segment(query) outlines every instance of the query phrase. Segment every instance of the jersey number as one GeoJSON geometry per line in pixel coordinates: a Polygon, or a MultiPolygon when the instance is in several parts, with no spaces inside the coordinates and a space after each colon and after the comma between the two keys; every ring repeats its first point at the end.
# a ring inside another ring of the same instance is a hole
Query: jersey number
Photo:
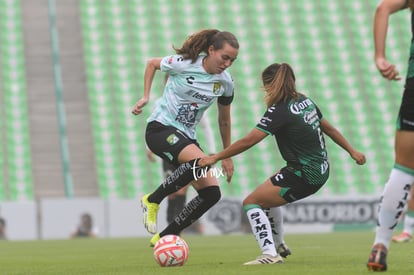
{"type": "MultiPolygon", "coordinates": [[[[318,133],[321,149],[325,149],[325,143],[322,131],[320,127],[318,127],[318,133]]],[[[328,161],[325,159],[321,165],[321,174],[325,174],[328,169],[329,165],[328,161]]]]}

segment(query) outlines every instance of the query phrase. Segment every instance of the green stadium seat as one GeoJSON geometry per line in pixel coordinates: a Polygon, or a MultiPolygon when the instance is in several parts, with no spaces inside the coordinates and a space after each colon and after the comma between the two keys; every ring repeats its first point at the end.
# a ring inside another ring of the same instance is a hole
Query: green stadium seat
{"type": "MultiPolygon", "coordinates": [[[[355,147],[365,153],[369,159],[367,165],[360,167],[341,148],[328,140],[329,157],[331,162],[331,176],[325,188],[318,193],[334,194],[375,193],[381,189],[392,166],[392,144],[396,114],[382,110],[396,110],[399,105],[401,86],[387,84],[377,73],[372,56],[373,47],[371,30],[372,16],[376,3],[369,1],[284,1],[280,0],[263,2],[247,1],[213,1],[201,0],[191,4],[186,0],[171,2],[163,0],[151,1],[140,0],[126,1],[113,1],[82,0],[81,5],[84,36],[85,61],[87,65],[89,89],[100,183],[103,196],[131,197],[148,192],[158,185],[162,179],[160,165],[147,163],[144,144],[145,118],[149,115],[154,100],[161,95],[164,79],[159,73],[154,80],[150,103],[142,116],[134,117],[130,114],[131,107],[143,92],[143,75],[146,59],[153,56],[164,56],[173,53],[172,45],[179,46],[189,34],[204,28],[216,28],[233,32],[239,39],[241,45],[239,58],[229,70],[235,79],[236,95],[232,109],[233,139],[240,138],[253,128],[265,110],[261,87],[260,74],[265,67],[274,62],[286,62],[292,65],[296,73],[298,90],[310,95],[320,107],[327,119],[343,132],[355,147]],[[380,103],[374,103],[371,98],[379,98],[380,103]],[[108,157],[113,161],[105,162],[108,157]]],[[[234,158],[236,171],[233,179],[234,185],[221,184],[224,194],[230,196],[245,195],[284,164],[271,136],[247,152],[234,158]]],[[[405,23],[394,24],[390,34],[390,52],[403,73],[405,69],[407,55],[397,46],[406,43],[408,31],[405,23]]],[[[220,135],[215,129],[214,134],[218,151],[221,147],[220,135]]],[[[216,112],[214,108],[207,114],[212,122],[216,121],[216,112]]],[[[393,21],[407,20],[408,13],[396,16],[393,21]]],[[[202,145],[206,142],[201,132],[198,139],[202,145]]]]}
{"type": "Polygon", "coordinates": [[[3,139],[0,140],[6,150],[0,152],[0,168],[1,172],[0,189],[0,200],[20,201],[33,199],[31,159],[29,135],[28,115],[26,93],[26,86],[24,58],[24,49],[21,12],[19,1],[14,1],[0,0],[0,46],[0,72],[2,97],[0,119],[2,126],[0,129],[5,132],[0,135],[3,139]],[[4,174],[3,175],[3,171],[8,171],[4,174]]]}

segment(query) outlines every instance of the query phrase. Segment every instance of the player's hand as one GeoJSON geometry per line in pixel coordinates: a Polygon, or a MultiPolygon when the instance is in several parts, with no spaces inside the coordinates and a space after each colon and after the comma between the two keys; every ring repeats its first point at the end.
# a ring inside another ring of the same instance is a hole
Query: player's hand
{"type": "Polygon", "coordinates": [[[197,164],[202,167],[209,166],[214,164],[218,161],[217,160],[214,156],[215,155],[210,155],[208,156],[202,157],[198,162],[197,164]]]}
{"type": "Polygon", "coordinates": [[[398,71],[393,64],[389,63],[386,59],[381,57],[382,58],[377,58],[375,59],[376,67],[383,77],[389,80],[395,80],[393,81],[401,80],[401,76],[400,76],[398,71]]]}
{"type": "Polygon", "coordinates": [[[227,158],[222,160],[222,168],[227,177],[227,182],[230,183],[234,172],[234,168],[232,159],[231,158],[227,158]]]}
{"type": "Polygon", "coordinates": [[[361,165],[365,164],[366,160],[366,158],[364,154],[360,152],[356,151],[352,151],[354,152],[351,152],[351,156],[355,161],[357,164],[361,165]]]}
{"type": "Polygon", "coordinates": [[[146,98],[141,98],[141,99],[137,101],[132,110],[132,114],[137,115],[141,114],[143,110],[143,107],[148,103],[148,99],[146,98]]]}
{"type": "Polygon", "coordinates": [[[155,158],[153,152],[151,150],[147,150],[146,153],[148,160],[152,162],[155,162],[155,158]]]}

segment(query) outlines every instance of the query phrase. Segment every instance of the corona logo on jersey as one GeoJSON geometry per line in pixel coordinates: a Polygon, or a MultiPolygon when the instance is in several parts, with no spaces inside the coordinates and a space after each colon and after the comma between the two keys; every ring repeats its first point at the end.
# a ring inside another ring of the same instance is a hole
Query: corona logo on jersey
{"type": "Polygon", "coordinates": [[[313,103],[310,99],[306,99],[300,102],[295,103],[290,106],[290,109],[293,114],[299,114],[305,109],[314,104],[313,103]]]}

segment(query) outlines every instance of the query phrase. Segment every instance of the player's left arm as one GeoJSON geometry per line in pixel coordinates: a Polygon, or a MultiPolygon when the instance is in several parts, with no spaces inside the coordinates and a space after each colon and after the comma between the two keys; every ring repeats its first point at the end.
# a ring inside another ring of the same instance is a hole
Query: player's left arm
{"type": "MultiPolygon", "coordinates": [[[[223,147],[224,149],[228,147],[231,143],[231,104],[222,104],[218,103],[218,118],[219,130],[222,141],[223,147]]],[[[234,166],[232,161],[230,157],[223,159],[222,164],[223,169],[227,176],[227,181],[230,182],[234,171],[234,166]]]]}
{"type": "Polygon", "coordinates": [[[366,159],[364,154],[354,149],[353,147],[339,131],[324,118],[322,118],[320,124],[321,122],[320,126],[323,132],[327,135],[337,144],[349,153],[352,158],[356,161],[356,163],[361,165],[365,163],[366,159]]]}

